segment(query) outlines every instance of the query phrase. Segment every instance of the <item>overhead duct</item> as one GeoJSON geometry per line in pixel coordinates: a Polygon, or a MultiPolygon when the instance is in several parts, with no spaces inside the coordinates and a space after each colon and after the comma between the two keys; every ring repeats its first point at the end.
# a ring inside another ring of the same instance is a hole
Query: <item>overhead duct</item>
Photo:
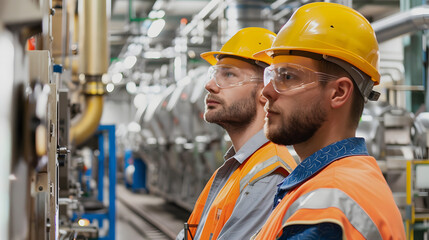
{"type": "Polygon", "coordinates": [[[424,30],[429,28],[429,6],[426,5],[413,8],[408,11],[395,14],[374,22],[373,21],[372,26],[376,34],[377,39],[379,43],[386,41],[404,34],[411,33],[420,30],[424,30]]]}
{"type": "Polygon", "coordinates": [[[85,78],[84,93],[86,96],[86,109],[79,122],[71,127],[70,132],[70,140],[76,144],[80,144],[91,136],[96,130],[102,115],[104,87],[101,81],[103,74],[107,72],[108,66],[108,54],[109,54],[107,42],[107,6],[105,0],[80,0],[79,5],[79,70],[84,74],[85,78]]]}
{"type": "Polygon", "coordinates": [[[228,39],[241,29],[248,27],[259,27],[266,28],[272,31],[274,27],[273,22],[268,19],[263,10],[269,6],[265,3],[260,1],[252,0],[232,0],[228,1],[225,13],[225,16],[227,20],[227,37],[228,39]]]}

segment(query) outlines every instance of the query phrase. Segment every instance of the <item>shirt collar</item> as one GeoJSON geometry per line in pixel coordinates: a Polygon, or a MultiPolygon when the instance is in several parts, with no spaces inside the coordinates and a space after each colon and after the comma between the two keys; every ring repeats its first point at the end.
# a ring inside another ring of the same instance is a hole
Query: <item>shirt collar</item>
{"type": "Polygon", "coordinates": [[[232,145],[224,156],[225,161],[226,161],[231,158],[235,159],[241,164],[262,146],[268,142],[269,140],[266,138],[263,130],[261,130],[253,136],[242,146],[238,152],[235,152],[235,151],[232,145]]]}
{"type": "Polygon", "coordinates": [[[280,190],[287,190],[291,189],[304,182],[311,177],[327,166],[331,163],[339,159],[350,156],[361,155],[368,155],[367,149],[363,138],[354,138],[356,137],[342,140],[327,146],[317,151],[310,156],[303,160],[294,170],[294,171],[283,180],[283,182],[278,185],[280,190]]]}

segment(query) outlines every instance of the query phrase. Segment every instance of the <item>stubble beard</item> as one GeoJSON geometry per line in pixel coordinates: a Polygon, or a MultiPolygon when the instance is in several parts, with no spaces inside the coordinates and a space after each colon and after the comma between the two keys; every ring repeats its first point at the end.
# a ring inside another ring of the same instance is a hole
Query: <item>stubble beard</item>
{"type": "MultiPolygon", "coordinates": [[[[209,123],[213,123],[217,124],[226,130],[233,128],[241,128],[247,126],[255,120],[256,114],[256,97],[257,89],[255,88],[247,98],[244,98],[232,103],[233,104],[228,105],[221,99],[215,98],[219,103],[219,109],[214,109],[206,106],[204,117],[205,121],[209,123]]],[[[209,94],[205,97],[207,98],[209,94]]]]}
{"type": "Polygon", "coordinates": [[[277,144],[284,145],[293,145],[301,143],[306,141],[310,139],[326,120],[326,110],[322,106],[320,102],[319,102],[306,109],[300,109],[294,108],[294,111],[287,116],[281,116],[281,120],[280,125],[276,127],[271,124],[269,118],[264,126],[264,130],[266,135],[268,139],[277,144]]]}

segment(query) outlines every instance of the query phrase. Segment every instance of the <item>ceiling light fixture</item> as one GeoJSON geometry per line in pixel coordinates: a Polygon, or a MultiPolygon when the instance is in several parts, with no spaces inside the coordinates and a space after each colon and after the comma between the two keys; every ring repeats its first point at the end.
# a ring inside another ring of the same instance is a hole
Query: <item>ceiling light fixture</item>
{"type": "Polygon", "coordinates": [[[115,87],[114,88],[114,84],[110,83],[108,85],[107,83],[106,89],[108,93],[109,91],[109,93],[113,91],[115,87]]]}
{"type": "Polygon", "coordinates": [[[148,35],[148,37],[154,38],[158,36],[163,29],[165,25],[165,20],[163,19],[158,19],[154,21],[153,21],[149,28],[147,33],[148,35]]]}

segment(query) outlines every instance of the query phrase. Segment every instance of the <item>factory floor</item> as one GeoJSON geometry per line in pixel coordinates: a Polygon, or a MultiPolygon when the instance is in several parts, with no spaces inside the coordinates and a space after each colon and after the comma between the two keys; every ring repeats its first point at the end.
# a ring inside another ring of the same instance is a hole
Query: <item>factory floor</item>
{"type": "Polygon", "coordinates": [[[123,240],[134,239],[149,240],[174,239],[178,232],[183,228],[183,224],[189,216],[189,212],[175,205],[169,203],[160,197],[145,193],[134,193],[121,184],[118,184],[116,188],[116,240],[123,240]]]}

